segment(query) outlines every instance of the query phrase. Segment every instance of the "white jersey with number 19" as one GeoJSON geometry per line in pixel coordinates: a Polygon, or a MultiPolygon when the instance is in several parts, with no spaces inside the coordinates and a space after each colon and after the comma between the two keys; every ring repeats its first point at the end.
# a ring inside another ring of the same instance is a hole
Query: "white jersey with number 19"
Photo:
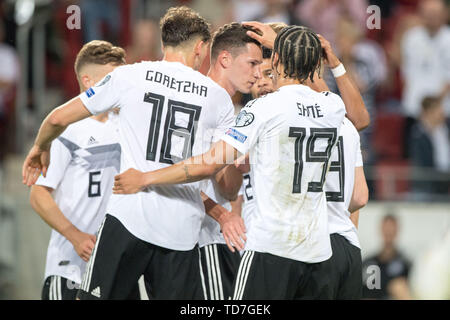
{"type": "Polygon", "coordinates": [[[328,221],[330,234],[337,233],[345,237],[349,242],[355,246],[360,247],[356,227],[350,219],[350,213],[348,209],[353,192],[355,177],[355,168],[363,166],[360,144],[360,137],[354,125],[346,118],[344,118],[337,146],[333,151],[331,159],[330,168],[326,178],[325,189],[327,198],[329,218],[328,221]]]}
{"type": "MultiPolygon", "coordinates": [[[[91,113],[96,114],[114,107],[120,107],[119,119],[120,141],[122,149],[121,172],[131,168],[146,172],[166,167],[180,161],[208,150],[217,132],[223,132],[225,120],[234,116],[234,108],[228,93],[214,81],[189,67],[178,62],[157,61],[155,62],[144,62],[118,67],[98,84],[80,95],[82,102],[91,113]]],[[[199,240],[200,227],[204,214],[204,207],[200,194],[201,182],[169,186],[156,186],[135,194],[119,195],[113,194],[109,202],[107,212],[119,219],[128,231],[141,240],[172,250],[191,250],[199,240]]]]}
{"type": "Polygon", "coordinates": [[[308,263],[320,262],[329,259],[332,253],[327,225],[327,209],[326,198],[323,186],[327,171],[332,148],[336,144],[341,124],[345,114],[345,107],[340,97],[332,93],[318,93],[303,85],[287,85],[272,93],[248,103],[238,116],[235,126],[228,129],[222,139],[243,154],[250,152],[250,162],[253,175],[256,206],[248,232],[245,250],[251,250],[270,253],[279,256],[308,263]]]}

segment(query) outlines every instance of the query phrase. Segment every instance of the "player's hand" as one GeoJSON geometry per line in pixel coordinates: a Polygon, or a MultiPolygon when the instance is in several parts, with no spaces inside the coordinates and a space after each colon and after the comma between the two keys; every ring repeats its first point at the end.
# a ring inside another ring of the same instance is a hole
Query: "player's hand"
{"type": "Polygon", "coordinates": [[[323,55],[323,60],[325,64],[326,65],[330,68],[334,68],[338,66],[341,62],[340,61],[335,54],[333,50],[329,41],[319,34],[318,33],[318,37],[320,41],[322,47],[323,55]]]}
{"type": "Polygon", "coordinates": [[[131,194],[136,193],[140,191],[146,187],[143,181],[144,175],[141,171],[131,168],[120,174],[115,176],[113,191],[114,194],[131,194]]]}
{"type": "Polygon", "coordinates": [[[228,212],[220,215],[219,221],[222,233],[227,245],[231,252],[235,252],[234,246],[239,251],[244,249],[244,245],[247,238],[245,234],[246,230],[245,226],[244,221],[241,216],[234,212],[228,212]]]}
{"type": "Polygon", "coordinates": [[[72,244],[75,250],[80,257],[86,262],[89,260],[95,246],[96,241],[96,237],[97,236],[79,231],[78,231],[72,240],[72,244]]]}
{"type": "Polygon", "coordinates": [[[250,26],[254,28],[259,32],[262,34],[260,35],[252,31],[247,31],[247,35],[261,43],[263,46],[269,49],[273,49],[275,40],[277,35],[275,31],[268,25],[260,22],[254,21],[250,21],[248,22],[244,22],[242,23],[243,25],[250,26]]]}
{"type": "Polygon", "coordinates": [[[34,145],[29,152],[24,162],[22,170],[22,182],[28,186],[32,185],[36,182],[40,175],[42,173],[45,178],[49,164],[50,160],[50,148],[46,149],[42,149],[35,145],[34,145]]]}

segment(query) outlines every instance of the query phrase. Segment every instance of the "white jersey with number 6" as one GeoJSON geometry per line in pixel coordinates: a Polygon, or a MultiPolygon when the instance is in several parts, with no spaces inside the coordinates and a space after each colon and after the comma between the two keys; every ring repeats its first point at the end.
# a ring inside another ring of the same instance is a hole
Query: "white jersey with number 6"
{"type": "MultiPolygon", "coordinates": [[[[189,67],[178,62],[152,61],[118,67],[98,84],[80,95],[82,102],[91,113],[96,114],[114,107],[120,108],[119,118],[120,142],[122,149],[121,172],[131,168],[146,172],[163,168],[208,150],[215,135],[225,129],[221,124],[234,115],[234,109],[231,99],[226,91],[212,80],[189,67]]],[[[128,231],[141,240],[172,250],[191,250],[199,240],[200,227],[204,214],[204,207],[200,194],[200,187],[202,182],[169,186],[156,186],[135,194],[119,195],[113,194],[108,205],[108,213],[118,218],[128,231]]]]}
{"type": "MultiPolygon", "coordinates": [[[[105,215],[107,203],[112,192],[114,177],[120,170],[120,158],[121,150],[118,140],[117,127],[110,115],[110,119],[104,123],[90,118],[81,121],[71,125],[52,143],[50,152],[51,160],[46,177],[40,176],[36,184],[54,189],[53,197],[59,208],[69,221],[81,231],[91,234],[96,233],[105,215]]],[[[81,284],[81,276],[84,272],[86,264],[78,255],[72,245],[64,236],[53,230],[51,234],[47,255],[45,278],[52,275],[66,278],[78,284],[81,284]]]]}
{"type": "Polygon", "coordinates": [[[355,246],[360,247],[356,227],[350,219],[350,213],[348,209],[353,192],[355,177],[355,168],[363,166],[360,144],[360,137],[354,125],[346,118],[344,118],[339,137],[337,147],[333,149],[329,171],[326,178],[325,188],[328,206],[328,214],[329,234],[337,233],[345,237],[349,242],[355,246]]]}
{"type": "Polygon", "coordinates": [[[331,256],[331,247],[327,224],[327,209],[326,198],[323,186],[329,163],[332,148],[336,144],[341,124],[345,114],[345,107],[340,97],[330,92],[318,93],[303,85],[287,85],[272,93],[248,103],[238,116],[235,126],[227,130],[223,140],[244,154],[250,151],[250,159],[256,203],[256,207],[247,236],[246,250],[265,252],[303,262],[312,263],[324,261],[331,256]]]}

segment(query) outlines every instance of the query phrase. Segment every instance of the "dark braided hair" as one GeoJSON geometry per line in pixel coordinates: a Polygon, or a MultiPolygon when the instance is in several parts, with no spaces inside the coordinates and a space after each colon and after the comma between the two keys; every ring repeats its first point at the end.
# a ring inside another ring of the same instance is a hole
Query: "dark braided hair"
{"type": "MultiPolygon", "coordinates": [[[[289,26],[282,29],[282,30],[276,37],[274,45],[274,51],[278,54],[279,58],[277,64],[281,63],[284,67],[284,76],[287,77],[296,79],[302,82],[309,78],[312,82],[315,71],[321,66],[322,49],[319,38],[317,36],[311,29],[301,26],[289,26]]],[[[272,58],[272,67],[273,65],[273,56],[272,58]]]]}

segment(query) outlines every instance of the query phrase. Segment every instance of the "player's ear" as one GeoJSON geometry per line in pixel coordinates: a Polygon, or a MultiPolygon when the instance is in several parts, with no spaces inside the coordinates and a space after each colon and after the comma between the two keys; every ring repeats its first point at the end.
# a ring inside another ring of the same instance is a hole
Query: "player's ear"
{"type": "Polygon", "coordinates": [[[87,75],[81,75],[80,80],[81,86],[86,89],[87,89],[94,85],[93,84],[91,78],[87,75]]]}
{"type": "Polygon", "coordinates": [[[219,54],[217,58],[217,60],[221,65],[224,69],[225,69],[229,68],[232,62],[232,58],[231,53],[225,50],[222,50],[219,54]]]}

